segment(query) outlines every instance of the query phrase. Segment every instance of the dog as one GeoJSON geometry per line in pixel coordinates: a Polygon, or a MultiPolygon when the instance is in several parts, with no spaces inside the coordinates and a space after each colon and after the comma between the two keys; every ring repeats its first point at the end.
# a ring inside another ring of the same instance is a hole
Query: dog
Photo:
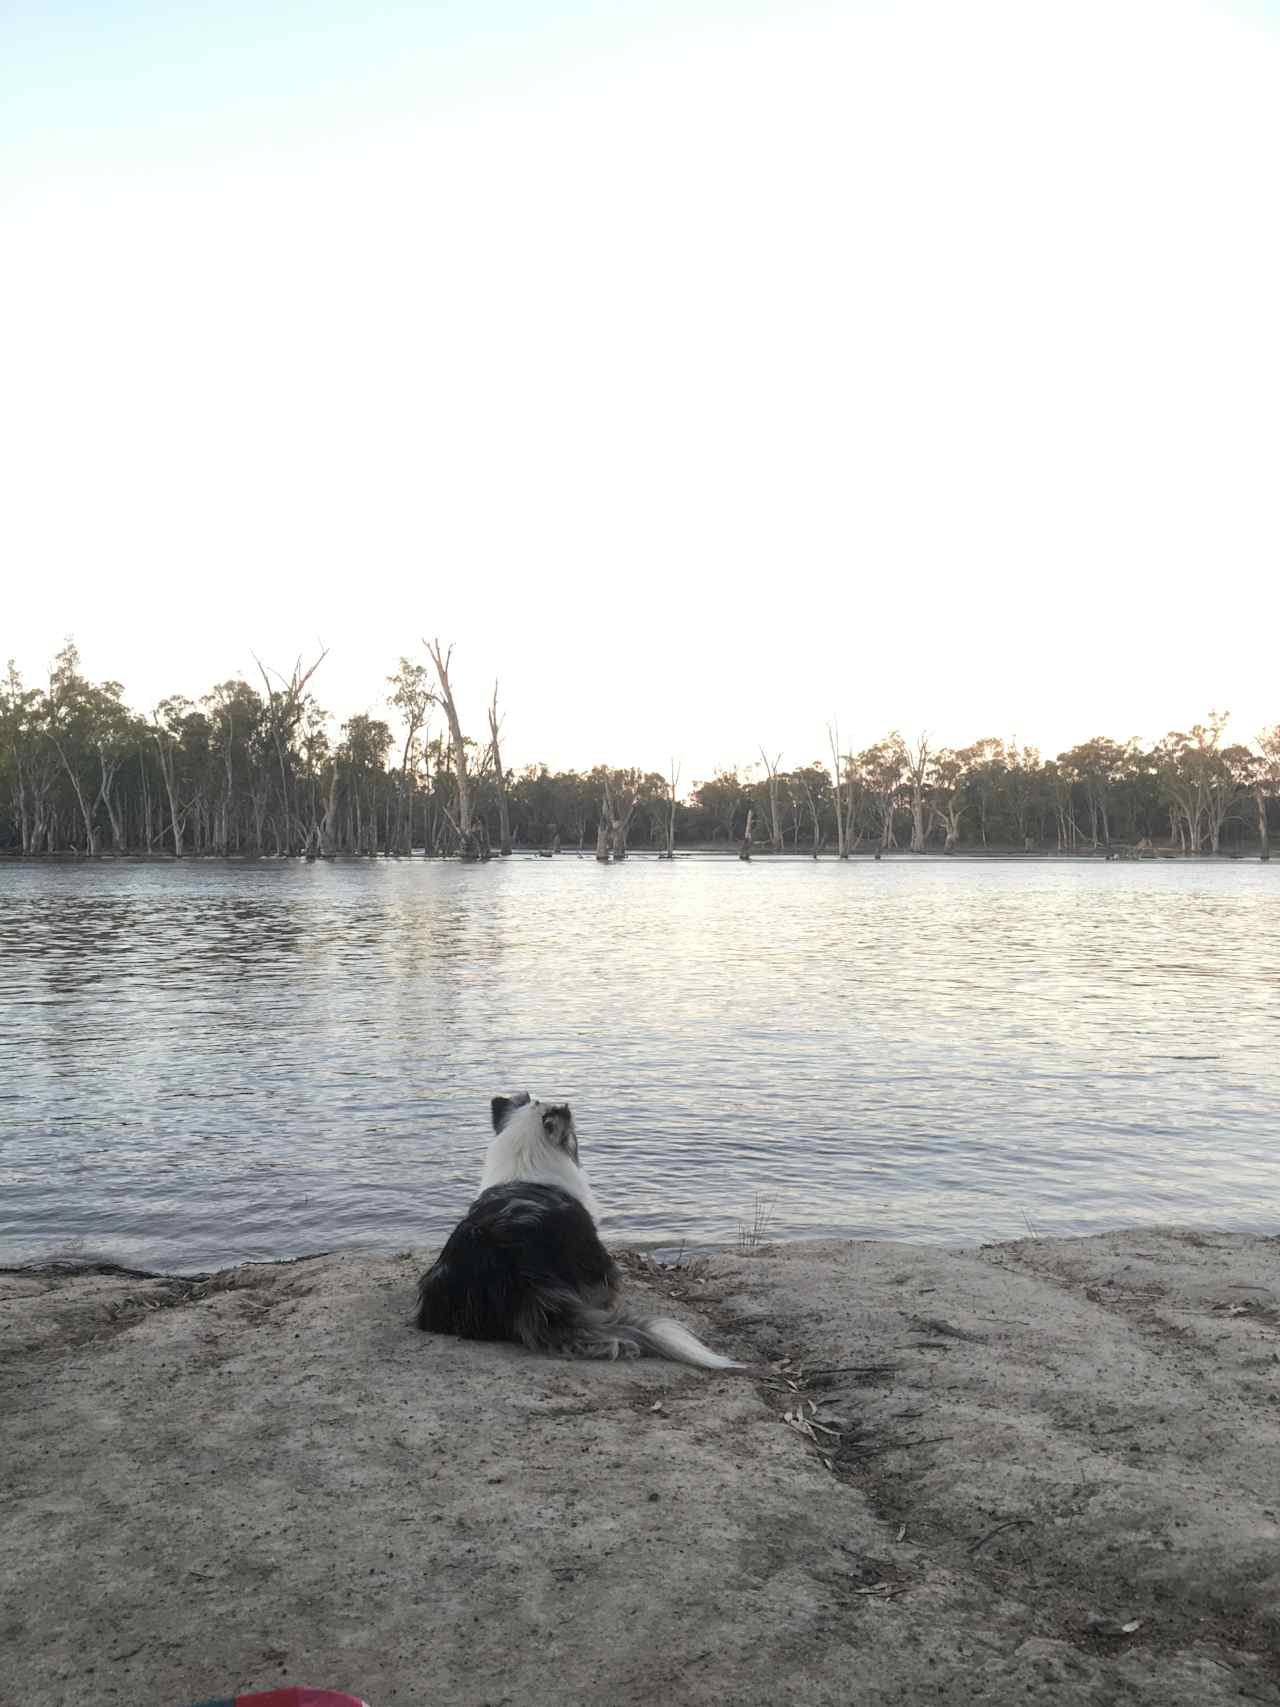
{"type": "Polygon", "coordinates": [[[620,1272],[598,1236],[599,1206],[579,1162],[578,1141],[570,1106],[535,1101],[526,1094],[491,1099],[493,1137],[484,1163],[480,1194],[419,1283],[415,1323],[420,1329],[469,1339],[515,1341],[533,1351],[574,1357],[612,1359],[651,1355],[711,1370],[743,1370],[751,1367],[715,1353],[675,1319],[637,1315],[620,1303],[620,1272]]]}

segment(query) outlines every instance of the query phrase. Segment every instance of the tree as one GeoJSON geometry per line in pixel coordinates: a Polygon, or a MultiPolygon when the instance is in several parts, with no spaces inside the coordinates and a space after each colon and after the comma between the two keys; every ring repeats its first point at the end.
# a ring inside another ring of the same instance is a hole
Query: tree
{"type": "MultiPolygon", "coordinates": [[[[228,680],[218,684],[202,701],[212,729],[211,751],[219,776],[214,817],[213,850],[224,857],[231,851],[233,838],[243,830],[237,812],[237,799],[253,800],[252,783],[255,770],[261,768],[264,706],[259,694],[243,680],[228,680]]],[[[261,852],[261,837],[259,833],[255,851],[261,852]]],[[[265,814],[265,790],[261,791],[265,814]]]]}
{"type": "Polygon", "coordinates": [[[28,689],[14,664],[0,678],[0,849],[30,854],[172,847],[175,855],[394,853],[415,849],[485,858],[490,845],[556,847],[562,834],[582,848],[593,833],[606,859],[623,858],[639,842],[673,856],[677,842],[741,843],[749,821],[752,852],[767,839],[773,850],[830,843],[847,856],[867,835],[892,848],[908,810],[914,850],[940,836],[948,853],[966,842],[1033,845],[1055,819],[1060,852],[1142,843],[1165,833],[1187,853],[1220,852],[1234,834],[1257,835],[1260,856],[1269,858],[1280,795],[1280,725],[1269,728],[1247,747],[1229,742],[1225,714],[1168,735],[1152,750],[1097,734],[1044,763],[1034,748],[992,738],[934,753],[928,738],[911,747],[896,733],[855,756],[845,752],[833,719],[827,764],[781,773],[781,757],[762,748],[750,773],[722,769],[681,802],[675,761],[666,777],[639,768],[552,772],[543,764],[508,770],[496,683],[484,738],[475,742],[463,733],[453,685],[454,716],[428,728],[441,665],[450,681],[452,657],[438,643],[424,665],[404,658],[382,692],[402,720],[391,727],[370,713],[336,727],[310,690],[324,653],[282,675],[259,661],[262,690],[235,679],[219,682],[198,702],[172,694],[144,718],[130,710],[119,683],[89,681],[70,641],[51,665],[46,686],[28,689]]]}
{"type": "Polygon", "coordinates": [[[828,728],[829,743],[832,755],[832,776],[834,792],[834,815],[837,838],[838,858],[843,861],[849,857],[846,841],[846,822],[843,798],[844,768],[842,764],[838,722],[837,718],[828,728]]]}
{"type": "Polygon", "coordinates": [[[910,791],[912,822],[910,851],[920,853],[925,851],[927,831],[926,819],[927,789],[931,756],[928,736],[922,733],[913,748],[898,736],[900,762],[910,791]]]}
{"type": "Polygon", "coordinates": [[[128,718],[121,701],[123,687],[111,681],[97,688],[82,677],[77,647],[69,640],[57,657],[50,675],[44,731],[55,749],[74,795],[83,823],[86,853],[92,856],[97,852],[96,808],[106,801],[117,846],[120,840],[119,822],[110,803],[115,774],[123,757],[128,718]]]}
{"type": "Polygon", "coordinates": [[[779,769],[781,754],[776,754],[771,761],[764,748],[759,747],[761,758],[765,768],[767,779],[767,793],[769,813],[770,842],[771,850],[775,853],[781,853],[783,849],[783,830],[779,806],[779,769]]]}
{"type": "Polygon", "coordinates": [[[426,645],[435,667],[439,685],[439,698],[444,708],[450,731],[457,790],[457,817],[454,823],[459,843],[459,857],[465,861],[480,860],[484,851],[473,822],[466,748],[449,675],[449,666],[452,655],[452,645],[443,654],[438,639],[426,645]]]}
{"type": "Polygon", "coordinates": [[[384,803],[385,765],[392,743],[391,731],[384,721],[358,713],[343,726],[343,742],[336,757],[346,777],[349,826],[346,844],[355,852],[371,856],[377,853],[379,816],[384,803]]]}
{"type": "Polygon", "coordinates": [[[675,846],[677,791],[680,774],[680,767],[672,757],[666,802],[668,809],[666,848],[664,854],[659,856],[673,861],[675,857],[675,846]]]}
{"type": "Polygon", "coordinates": [[[823,842],[821,821],[831,797],[831,780],[825,765],[819,760],[790,773],[790,781],[807,807],[812,827],[812,858],[817,859],[823,842]]]}
{"type": "Polygon", "coordinates": [[[1223,749],[1220,744],[1229,714],[1210,711],[1206,724],[1195,724],[1189,732],[1171,731],[1157,747],[1155,756],[1160,781],[1171,808],[1171,820],[1187,852],[1199,855],[1207,841],[1213,854],[1219,851],[1221,827],[1241,795],[1248,754],[1244,748],[1223,749]]]}
{"type": "Polygon", "coordinates": [[[305,671],[299,654],[288,679],[272,671],[255,657],[267,691],[265,716],[270,738],[278,760],[280,783],[280,823],[277,833],[278,852],[291,853],[302,838],[302,828],[293,794],[293,741],[305,711],[307,685],[327,655],[328,649],[323,647],[315,660],[305,671]],[[275,674],[280,686],[272,687],[271,674],[275,674]]]}
{"type": "Polygon", "coordinates": [[[989,829],[996,811],[1007,773],[1007,761],[1004,744],[1000,738],[987,737],[960,751],[960,756],[965,765],[967,786],[977,808],[982,845],[988,846],[989,829]]]}
{"type": "Polygon", "coordinates": [[[50,800],[57,763],[56,751],[45,735],[47,704],[38,690],[25,688],[14,661],[10,660],[0,694],[0,747],[7,759],[13,814],[22,853],[28,855],[41,851],[50,832],[50,800]]]}
{"type": "Polygon", "coordinates": [[[1264,729],[1256,738],[1258,750],[1249,767],[1249,778],[1255,801],[1260,847],[1260,860],[1269,862],[1270,854],[1267,813],[1268,801],[1280,795],[1280,723],[1268,729],[1264,729]]]}
{"type": "Polygon", "coordinates": [[[894,830],[894,818],[906,763],[905,746],[899,733],[895,731],[857,756],[857,766],[879,817],[880,827],[880,847],[885,850],[897,845],[894,830]]]}
{"type": "Polygon", "coordinates": [[[1029,746],[1018,747],[1016,736],[1005,750],[1004,793],[1007,812],[1017,845],[1029,852],[1033,844],[1030,828],[1032,815],[1036,815],[1038,831],[1044,802],[1044,775],[1039,750],[1029,746]]]}
{"type": "Polygon", "coordinates": [[[499,732],[500,726],[497,709],[498,684],[495,679],[493,698],[489,711],[489,723],[491,738],[490,749],[499,804],[500,844],[499,849],[500,855],[511,855],[512,848],[506,778],[502,765],[499,744],[499,732]]]}
{"type": "Polygon", "coordinates": [[[731,843],[737,839],[736,830],[737,823],[747,804],[747,789],[735,769],[717,773],[711,780],[698,783],[692,793],[692,803],[711,820],[713,837],[721,833],[726,841],[731,843]]]}
{"type": "Polygon", "coordinates": [[[601,858],[602,848],[600,833],[604,835],[604,858],[611,856],[616,863],[627,858],[627,835],[632,818],[640,799],[645,779],[638,769],[611,769],[598,766],[592,775],[600,780],[602,792],[602,820],[597,845],[597,857],[601,858]]]}
{"type": "Polygon", "coordinates": [[[429,710],[435,702],[425,667],[402,656],[396,673],[387,681],[394,690],[388,701],[402,716],[405,726],[405,737],[397,791],[395,847],[406,854],[412,851],[413,784],[416,773],[413,758],[418,731],[424,727],[429,710]]]}
{"type": "Polygon", "coordinates": [[[845,752],[841,757],[843,775],[844,817],[843,834],[846,857],[862,841],[862,832],[858,825],[858,816],[866,795],[865,783],[855,757],[845,752]]]}
{"type": "Polygon", "coordinates": [[[1112,786],[1123,776],[1128,758],[1129,749],[1104,736],[1097,736],[1059,756],[1058,763],[1083,787],[1090,818],[1090,839],[1094,848],[1111,845],[1111,832],[1108,810],[1112,786]]]}
{"type": "Polygon", "coordinates": [[[156,707],[151,732],[157,750],[169,805],[174,858],[182,858],[184,849],[183,839],[188,807],[180,798],[180,783],[184,780],[178,767],[181,753],[180,738],[182,725],[191,708],[190,702],[181,696],[171,696],[156,707]]]}
{"type": "Polygon", "coordinates": [[[950,749],[944,749],[934,757],[932,769],[931,824],[938,824],[944,831],[944,852],[950,854],[959,841],[960,821],[966,809],[966,792],[967,766],[964,756],[950,749]]]}

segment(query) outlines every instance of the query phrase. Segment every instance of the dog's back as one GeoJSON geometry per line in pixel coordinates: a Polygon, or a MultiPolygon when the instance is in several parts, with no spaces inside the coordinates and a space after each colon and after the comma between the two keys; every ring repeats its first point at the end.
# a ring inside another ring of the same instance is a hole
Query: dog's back
{"type": "Polygon", "coordinates": [[[601,1243],[589,1213],[579,1200],[559,1186],[517,1180],[485,1189],[453,1232],[437,1260],[419,1282],[418,1327],[478,1340],[517,1339],[533,1349],[552,1349],[563,1337],[565,1310],[554,1303],[562,1294],[579,1303],[603,1309],[611,1304],[619,1281],[616,1267],[601,1243]]]}

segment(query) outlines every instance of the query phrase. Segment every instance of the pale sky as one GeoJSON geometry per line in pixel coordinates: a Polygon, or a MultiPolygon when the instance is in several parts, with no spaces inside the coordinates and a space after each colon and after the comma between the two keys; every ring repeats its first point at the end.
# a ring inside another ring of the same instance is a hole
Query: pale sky
{"type": "Polygon", "coordinates": [[[686,783],[770,747],[792,765],[823,755],[832,713],[855,748],[896,727],[957,744],[998,732],[1056,750],[1094,733],[1151,738],[1224,706],[1238,740],[1279,719],[1280,383],[1280,5],[1162,0],[584,3],[237,1],[216,6],[10,0],[0,15],[0,650],[36,679],[69,633],[92,676],[119,678],[136,708],[329,645],[317,695],[339,717],[382,708],[383,680],[426,634],[452,639],[465,725],[479,736],[493,677],[501,677],[509,762],[683,764],[686,783]]]}

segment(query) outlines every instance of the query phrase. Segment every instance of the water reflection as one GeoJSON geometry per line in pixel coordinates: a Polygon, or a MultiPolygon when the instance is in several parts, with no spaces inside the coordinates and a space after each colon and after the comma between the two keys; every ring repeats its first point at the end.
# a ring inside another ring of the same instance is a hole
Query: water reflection
{"type": "Polygon", "coordinates": [[[1274,1115],[1280,1086],[1280,875],[1261,867],[635,863],[515,860],[485,870],[407,861],[322,865],[0,868],[0,1238],[8,1261],[74,1240],[155,1266],[205,1267],[233,1259],[353,1245],[428,1246],[452,1223],[477,1178],[489,1095],[518,1086],[572,1098],[614,1237],[727,1241],[767,1197],[778,1235],[833,1232],[954,1240],[1077,1231],[1142,1219],[1275,1227],[1274,1115]]]}

